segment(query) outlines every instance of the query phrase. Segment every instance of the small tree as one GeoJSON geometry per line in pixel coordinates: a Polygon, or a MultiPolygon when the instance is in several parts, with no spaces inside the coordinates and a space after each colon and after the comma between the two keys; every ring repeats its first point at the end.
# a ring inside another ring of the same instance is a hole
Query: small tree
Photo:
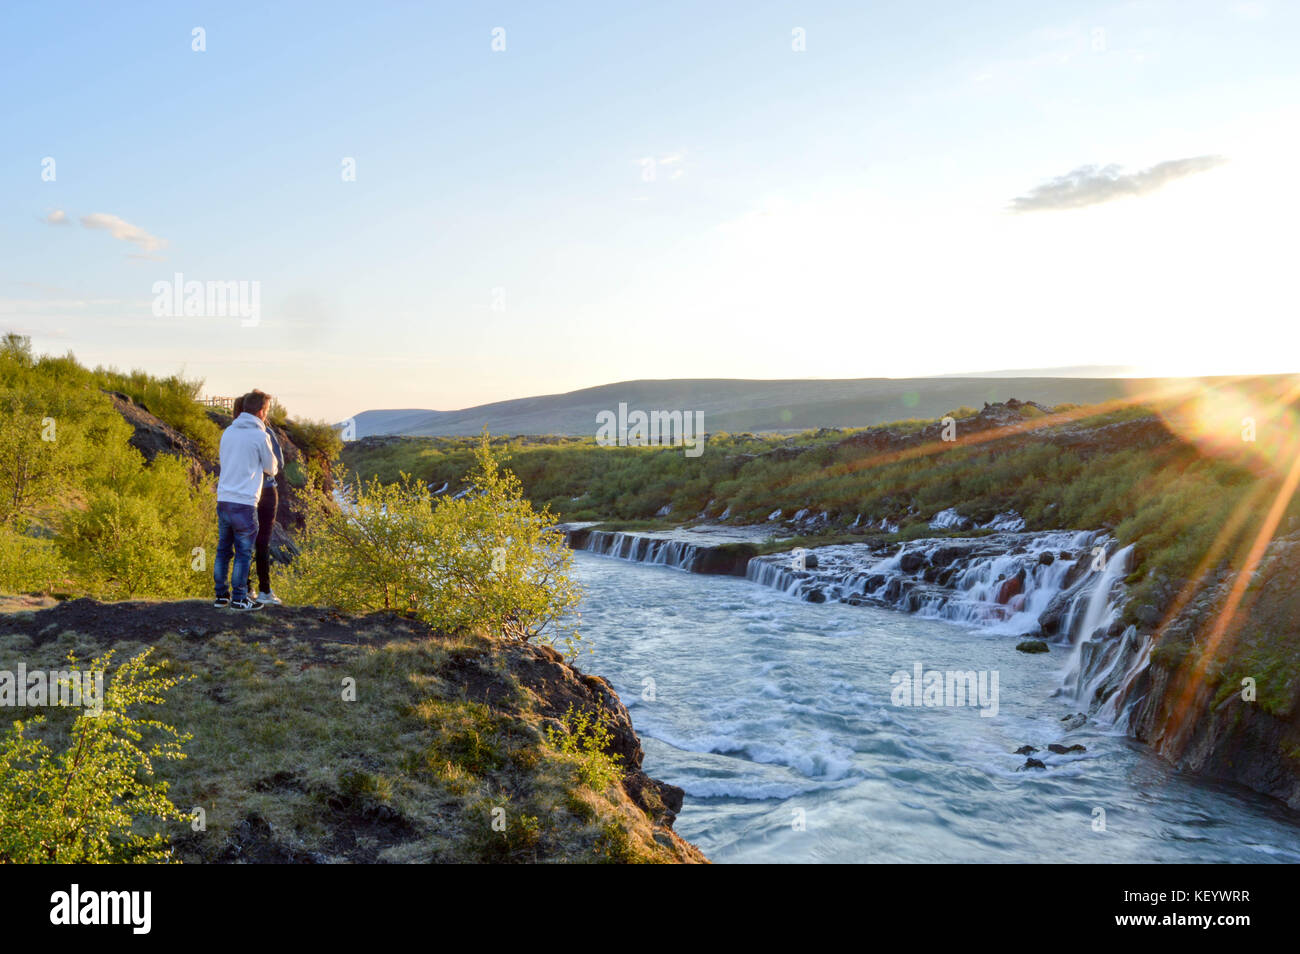
{"type": "Polygon", "coordinates": [[[535,511],[523,494],[521,483],[494,458],[486,432],[476,452],[476,468],[468,475],[469,491],[458,499],[433,496],[426,485],[404,473],[396,483],[385,485],[375,479],[359,487],[353,500],[341,509],[318,504],[310,511],[299,554],[290,568],[289,593],[305,602],[322,602],[353,612],[389,609],[414,612],[433,626],[448,631],[480,627],[525,641],[549,632],[551,640],[562,633],[572,651],[576,630],[564,621],[581,596],[569,574],[572,557],[547,510],[535,511]]]}
{"type": "MultiPolygon", "coordinates": [[[[141,830],[149,823],[175,821],[186,817],[169,801],[167,783],[154,777],[154,759],[184,759],[181,748],[191,737],[160,721],[134,717],[130,710],[143,704],[158,705],[180,679],[158,675],[162,667],[148,662],[152,648],[116,667],[104,693],[102,713],[81,712],[72,724],[67,749],[56,754],[44,740],[27,736],[28,725],[41,725],[43,717],[17,722],[0,739],[0,863],[107,863],[164,861],[170,856],[165,834],[141,830]],[[159,738],[142,745],[146,732],[159,738]]],[[[107,672],[113,655],[112,650],[92,660],[86,672],[107,672]]],[[[72,679],[83,671],[70,659],[72,679]]]]}

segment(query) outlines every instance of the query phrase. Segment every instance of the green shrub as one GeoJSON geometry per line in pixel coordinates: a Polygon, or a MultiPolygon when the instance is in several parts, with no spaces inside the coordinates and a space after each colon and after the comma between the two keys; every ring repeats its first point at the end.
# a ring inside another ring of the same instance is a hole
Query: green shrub
{"type": "Polygon", "coordinates": [[[607,752],[613,737],[606,716],[602,713],[587,709],[577,710],[570,704],[563,718],[564,731],[547,726],[547,740],[553,748],[575,758],[579,779],[584,784],[600,793],[620,780],[623,774],[620,768],[621,757],[607,752]]]}
{"type": "Polygon", "coordinates": [[[501,469],[485,435],[478,452],[476,469],[469,475],[475,491],[459,499],[433,496],[423,482],[406,476],[387,486],[374,479],[360,488],[345,510],[319,503],[310,510],[300,542],[300,552],[289,569],[283,589],[297,601],[330,605],[354,612],[388,609],[414,612],[440,631],[453,632],[479,628],[526,641],[549,630],[563,632],[572,652],[576,632],[564,619],[579,601],[579,590],[569,574],[572,558],[561,535],[549,530],[552,520],[547,510],[534,511],[511,472],[501,469]]]}
{"type": "Polygon", "coordinates": [[[0,592],[19,593],[48,593],[64,589],[68,584],[69,569],[65,564],[54,540],[26,535],[11,527],[0,525],[0,592]]]}
{"type": "MultiPolygon", "coordinates": [[[[136,707],[159,704],[180,679],[160,675],[161,666],[149,664],[150,648],[109,672],[112,651],[93,659],[85,671],[103,671],[106,676],[102,713],[83,712],[76,716],[68,732],[66,748],[57,753],[45,739],[28,733],[28,728],[43,729],[44,717],[15,722],[0,738],[0,863],[105,863],[166,861],[170,855],[166,834],[149,828],[186,818],[169,800],[167,783],[155,777],[154,761],[185,758],[182,747],[191,737],[164,723],[132,714],[136,707]],[[155,740],[145,744],[146,734],[155,740]]],[[[68,669],[74,679],[82,672],[73,658],[68,669]]]]}

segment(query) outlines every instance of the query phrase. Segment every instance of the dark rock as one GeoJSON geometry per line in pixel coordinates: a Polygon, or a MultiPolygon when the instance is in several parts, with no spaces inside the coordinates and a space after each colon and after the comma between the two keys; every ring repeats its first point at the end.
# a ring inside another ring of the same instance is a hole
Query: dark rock
{"type": "Polygon", "coordinates": [[[817,569],[819,566],[819,562],[816,555],[809,553],[804,555],[804,565],[806,569],[817,569]]]}
{"type": "Polygon", "coordinates": [[[1061,721],[1066,731],[1072,731],[1085,725],[1087,721],[1087,717],[1081,713],[1076,713],[1062,717],[1061,721]]]}
{"type": "Polygon", "coordinates": [[[899,565],[902,572],[907,573],[913,573],[922,568],[925,562],[925,558],[924,554],[918,551],[908,551],[901,556],[899,565]]]}
{"type": "MultiPolygon", "coordinates": [[[[752,544],[737,542],[717,546],[700,548],[691,567],[692,572],[701,574],[745,576],[749,560],[757,554],[757,550],[752,544]]],[[[807,555],[805,566],[816,567],[815,557],[807,555]]]]}
{"type": "Polygon", "coordinates": [[[1086,752],[1086,747],[1080,744],[1074,744],[1067,747],[1058,743],[1053,743],[1048,745],[1048,750],[1053,753],[1058,754],[1069,754],[1079,752],[1086,752]]]}
{"type": "Polygon", "coordinates": [[[1052,565],[1055,561],[1055,556],[1049,551],[1044,551],[1039,554],[1038,561],[1040,565],[1052,565]]]}
{"type": "Polygon", "coordinates": [[[962,548],[954,546],[943,546],[936,549],[930,556],[930,564],[936,567],[943,567],[948,565],[958,558],[965,552],[962,548]]]}
{"type": "Polygon", "coordinates": [[[809,591],[806,595],[806,600],[811,603],[825,603],[827,598],[825,593],[821,588],[816,588],[809,591]]]}
{"type": "Polygon", "coordinates": [[[1022,567],[1016,575],[1004,581],[999,589],[996,599],[997,603],[1005,605],[1015,596],[1022,592],[1026,574],[1022,567]]]}
{"type": "Polygon", "coordinates": [[[1015,751],[1014,754],[1021,755],[1031,755],[1039,750],[1031,745],[1026,744],[1015,751]]]}
{"type": "Polygon", "coordinates": [[[1045,770],[1046,766],[1043,762],[1031,757],[1026,759],[1025,763],[1016,770],[1021,771],[1034,769],[1045,770]]]}
{"type": "Polygon", "coordinates": [[[1047,643],[1042,640],[1034,639],[1029,640],[1025,640],[1017,644],[1016,649],[1021,652],[1031,654],[1047,653],[1049,650],[1047,643]]]}

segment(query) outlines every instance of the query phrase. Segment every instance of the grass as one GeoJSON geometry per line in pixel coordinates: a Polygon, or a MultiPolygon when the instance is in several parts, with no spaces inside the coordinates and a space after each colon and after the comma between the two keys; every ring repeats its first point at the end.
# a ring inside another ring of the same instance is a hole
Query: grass
{"type": "MultiPolygon", "coordinates": [[[[384,629],[358,620],[354,644],[307,642],[282,632],[270,618],[242,635],[219,630],[202,639],[170,632],[156,641],[157,653],[173,673],[194,678],[174,691],[156,717],[194,735],[185,760],[158,767],[179,809],[203,809],[207,830],[171,832],[178,856],[185,861],[252,860],[299,860],[307,856],[328,860],[414,862],[527,861],[605,861],[613,854],[621,860],[674,861],[679,853],[656,842],[654,824],[609,774],[593,773],[590,747],[567,750],[549,741],[535,700],[512,675],[503,643],[477,636],[390,641],[384,629]],[[345,701],[345,679],[355,680],[355,701],[345,701]]],[[[54,666],[71,649],[87,659],[104,640],[84,633],[66,632],[34,649],[26,634],[0,635],[0,667],[12,668],[20,658],[31,668],[54,666]]],[[[116,641],[118,654],[133,655],[142,645],[116,641]]]]}

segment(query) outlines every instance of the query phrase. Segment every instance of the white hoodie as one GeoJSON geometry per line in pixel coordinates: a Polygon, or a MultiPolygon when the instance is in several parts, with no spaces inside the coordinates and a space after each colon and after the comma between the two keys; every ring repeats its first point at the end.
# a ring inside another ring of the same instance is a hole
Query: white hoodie
{"type": "Polygon", "coordinates": [[[223,433],[220,442],[220,474],[217,489],[217,501],[256,506],[260,498],[264,474],[274,476],[277,472],[277,463],[263,422],[256,415],[241,413],[223,433]]]}

